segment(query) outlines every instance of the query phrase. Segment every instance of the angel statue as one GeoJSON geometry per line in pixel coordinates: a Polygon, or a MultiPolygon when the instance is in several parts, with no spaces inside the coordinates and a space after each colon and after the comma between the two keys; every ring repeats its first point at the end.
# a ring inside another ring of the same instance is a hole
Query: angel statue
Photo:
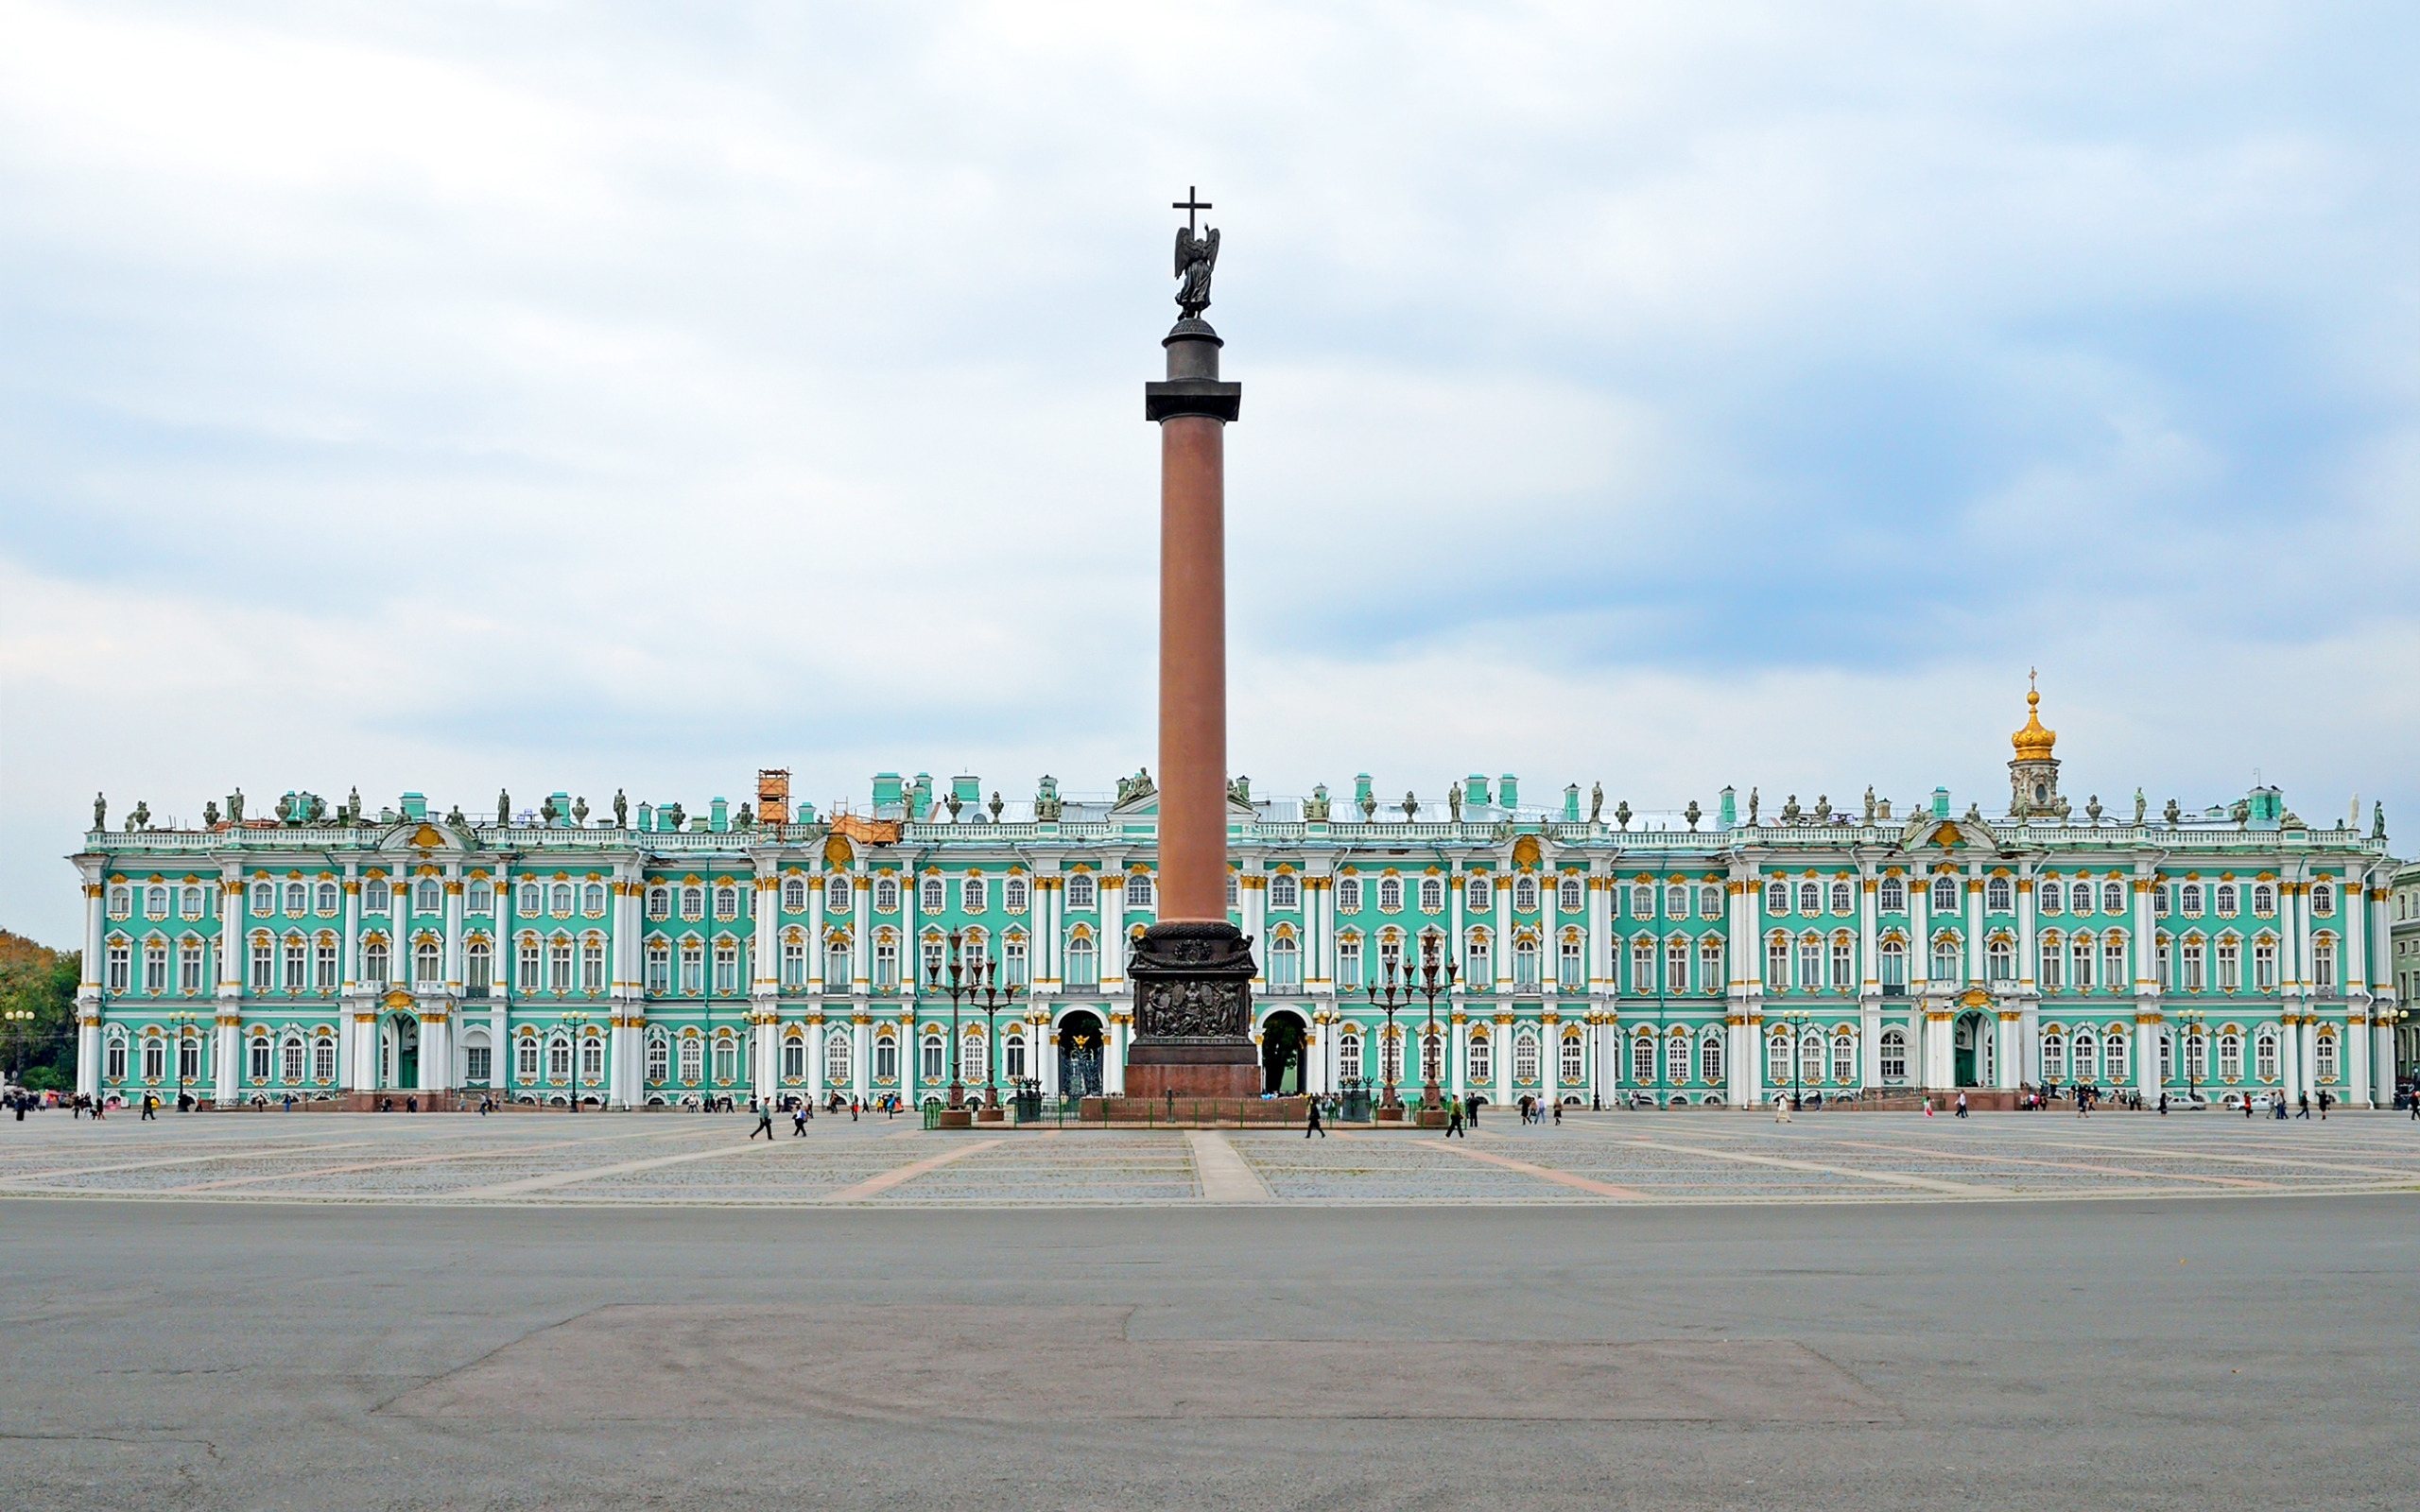
{"type": "Polygon", "coordinates": [[[1205,229],[1199,236],[1190,225],[1176,231],[1174,272],[1184,283],[1175,298],[1184,318],[1197,318],[1211,301],[1210,287],[1219,243],[1219,232],[1215,228],[1205,229]]]}

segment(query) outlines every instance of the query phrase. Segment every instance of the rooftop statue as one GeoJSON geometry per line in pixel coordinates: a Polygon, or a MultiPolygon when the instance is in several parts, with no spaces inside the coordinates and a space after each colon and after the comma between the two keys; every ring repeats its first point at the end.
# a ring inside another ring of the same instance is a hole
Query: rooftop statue
{"type": "Polygon", "coordinates": [[[1183,281],[1176,298],[1184,318],[1197,318],[1211,302],[1211,283],[1219,243],[1219,231],[1211,227],[1198,236],[1190,224],[1176,232],[1174,263],[1174,274],[1183,281]]]}
{"type": "Polygon", "coordinates": [[[104,794],[97,792],[94,802],[92,830],[96,831],[105,830],[108,804],[104,794]]]}
{"type": "Polygon", "coordinates": [[[1601,782],[1592,783],[1591,802],[1589,821],[1592,825],[1599,822],[1602,807],[1603,796],[1601,782]]]}
{"type": "Polygon", "coordinates": [[[1450,821],[1457,824],[1461,823],[1463,799],[1461,783],[1449,783],[1447,794],[1450,821]]]}

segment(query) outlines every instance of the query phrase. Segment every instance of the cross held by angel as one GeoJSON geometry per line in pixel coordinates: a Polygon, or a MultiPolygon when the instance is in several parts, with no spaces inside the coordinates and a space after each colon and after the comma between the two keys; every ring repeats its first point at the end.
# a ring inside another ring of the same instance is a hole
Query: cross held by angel
{"type": "Polygon", "coordinates": [[[1194,219],[1195,212],[1214,208],[1210,203],[1198,200],[1198,190],[1189,189],[1187,201],[1174,202],[1171,207],[1188,211],[1188,224],[1175,232],[1174,274],[1183,282],[1175,298],[1184,318],[1196,318],[1211,302],[1211,284],[1219,244],[1219,232],[1215,228],[1204,228],[1197,234],[1194,219]]]}

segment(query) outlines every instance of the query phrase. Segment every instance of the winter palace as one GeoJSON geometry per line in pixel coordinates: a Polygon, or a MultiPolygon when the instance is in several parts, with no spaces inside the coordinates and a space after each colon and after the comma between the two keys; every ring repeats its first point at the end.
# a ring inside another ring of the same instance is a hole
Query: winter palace
{"type": "MultiPolygon", "coordinates": [[[[1487,1098],[1747,1106],[1785,1091],[1875,1094],[2079,1082],[2183,1095],[2327,1090],[2356,1106],[2393,1095],[2397,1019],[2384,819],[2308,824],[2269,786],[2204,811],[2075,809],[2059,790],[2053,734],[2030,712],[1991,815],[1939,789],[1894,816],[1890,800],[1769,804],[1724,788],[1714,811],[1642,816],[1570,785],[1544,808],[1523,805],[1516,778],[1472,776],[1438,799],[1382,799],[1363,775],[1351,800],[1230,793],[1230,909],[1256,948],[1254,1011],[1270,1091],[1333,1091],[1351,1078],[1422,1080],[1487,1098]],[[1391,1021],[1370,990],[1431,950],[1456,979],[1406,995],[1391,1021]]],[[[1096,801],[1061,797],[1051,778],[1015,805],[969,778],[875,776],[866,812],[819,816],[769,770],[751,804],[611,803],[611,817],[560,792],[533,810],[437,816],[417,794],[376,815],[299,792],[249,817],[238,793],[197,828],[152,827],[146,804],[114,832],[96,822],[74,862],[88,899],[78,1084],[87,1093],[443,1108],[479,1097],[626,1106],[688,1106],[709,1096],[934,1098],[951,1078],[952,1001],[932,974],[950,951],[985,965],[1001,1002],[958,1005],[959,1074],[1064,1095],[1119,1090],[1130,1019],[1124,944],[1153,918],[1154,786],[1144,772],[1096,801]]]]}

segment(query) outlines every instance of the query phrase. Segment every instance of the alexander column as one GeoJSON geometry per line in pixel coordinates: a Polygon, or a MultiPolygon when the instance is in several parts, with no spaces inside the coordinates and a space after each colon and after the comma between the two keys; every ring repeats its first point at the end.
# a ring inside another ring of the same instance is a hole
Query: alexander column
{"type": "Polygon", "coordinates": [[[1159,921],[1147,930],[1129,962],[1136,996],[1137,1033],[1128,1051],[1127,1096],[1254,1098],[1262,1087],[1257,1050],[1251,1039],[1251,941],[1227,920],[1223,430],[1239,416],[1240,384],[1219,381],[1220,338],[1204,319],[1220,236],[1217,229],[1195,230],[1194,214],[1212,207],[1188,193],[1188,224],[1175,234],[1181,318],[1164,340],[1167,378],[1146,385],[1146,418],[1162,431],[1161,579],[1159,665],[1159,921]]]}

